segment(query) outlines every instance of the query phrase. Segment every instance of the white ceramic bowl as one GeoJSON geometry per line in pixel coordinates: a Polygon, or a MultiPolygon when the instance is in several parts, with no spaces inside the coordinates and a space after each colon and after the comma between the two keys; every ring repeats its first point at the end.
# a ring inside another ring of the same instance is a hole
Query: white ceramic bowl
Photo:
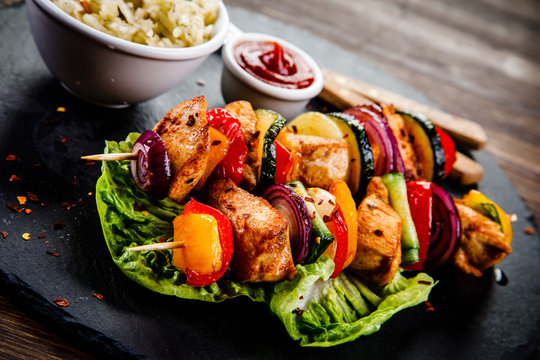
{"type": "Polygon", "coordinates": [[[321,70],[314,60],[300,48],[282,39],[270,35],[255,33],[242,33],[227,40],[222,49],[222,56],[224,64],[224,68],[222,73],[221,86],[223,96],[226,102],[241,100],[246,100],[251,102],[254,108],[264,108],[274,110],[289,120],[306,109],[307,102],[319,94],[323,86],[323,78],[321,70]],[[233,51],[237,43],[246,40],[274,41],[300,55],[306,62],[313,72],[314,80],[312,84],[306,88],[300,89],[288,89],[268,84],[247,73],[234,59],[233,51]]]}
{"type": "Polygon", "coordinates": [[[169,90],[190,74],[212,53],[221,47],[228,32],[229,18],[225,6],[221,3],[213,37],[205,44],[184,48],[160,48],[135,43],[103,33],[77,20],[61,10],[48,0],[27,0],[26,4],[28,17],[35,42],[44,61],[50,70],[60,81],[65,88],[79,97],[96,104],[111,107],[124,107],[153,98],[169,90]]]}

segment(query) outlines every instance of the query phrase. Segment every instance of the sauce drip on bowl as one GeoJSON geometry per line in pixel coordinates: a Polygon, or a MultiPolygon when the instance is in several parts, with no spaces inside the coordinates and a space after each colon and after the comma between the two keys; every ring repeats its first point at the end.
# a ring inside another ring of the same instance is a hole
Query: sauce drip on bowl
{"type": "Polygon", "coordinates": [[[299,54],[281,46],[278,42],[266,41],[247,40],[239,43],[235,46],[233,53],[235,61],[247,72],[256,78],[268,84],[279,87],[291,89],[301,89],[309,87],[314,81],[313,71],[299,54]]]}

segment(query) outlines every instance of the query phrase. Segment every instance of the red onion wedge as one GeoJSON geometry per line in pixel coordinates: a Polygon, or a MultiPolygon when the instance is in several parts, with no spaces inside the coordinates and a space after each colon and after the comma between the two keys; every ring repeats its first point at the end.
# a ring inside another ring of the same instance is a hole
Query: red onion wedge
{"type": "Polygon", "coordinates": [[[376,104],[360,106],[343,111],[345,113],[354,116],[364,127],[367,133],[372,146],[376,145],[379,149],[379,154],[375,166],[375,176],[380,176],[392,172],[397,172],[404,173],[404,167],[396,140],[390,128],[386,119],[382,113],[382,109],[376,104]]]}
{"type": "Polygon", "coordinates": [[[289,187],[284,185],[276,184],[267,188],[263,194],[264,198],[287,219],[289,226],[289,237],[294,264],[302,264],[308,254],[312,230],[312,220],[303,199],[289,187]]]}
{"type": "Polygon", "coordinates": [[[430,243],[427,258],[425,264],[425,268],[429,270],[440,267],[446,263],[452,256],[456,250],[461,233],[461,225],[458,213],[452,198],[444,189],[436,184],[432,183],[433,198],[432,223],[431,228],[430,243]]]}
{"type": "Polygon", "coordinates": [[[161,199],[167,196],[169,190],[171,177],[170,164],[166,148],[160,136],[155,132],[151,130],[144,131],[132,147],[132,153],[138,153],[137,159],[131,160],[130,167],[132,176],[138,188],[152,196],[161,199]]]}

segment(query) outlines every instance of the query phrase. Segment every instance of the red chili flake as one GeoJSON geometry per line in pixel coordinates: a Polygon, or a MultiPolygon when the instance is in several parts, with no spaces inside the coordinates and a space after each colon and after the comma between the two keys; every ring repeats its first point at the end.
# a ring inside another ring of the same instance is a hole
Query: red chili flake
{"type": "Polygon", "coordinates": [[[329,204],[334,206],[335,204],[332,200],[328,200],[328,202],[329,204]]]}
{"type": "Polygon", "coordinates": [[[27,208],[25,209],[24,210],[26,214],[30,214],[32,211],[33,210],[27,208]]]}
{"type": "Polygon", "coordinates": [[[212,146],[216,146],[220,144],[221,144],[222,141],[220,140],[214,140],[211,144],[212,146]]]}
{"type": "Polygon", "coordinates": [[[77,186],[77,182],[76,181],[72,181],[72,185],[75,186],[77,186]]]}
{"type": "Polygon", "coordinates": [[[315,201],[310,197],[305,197],[304,200],[309,202],[311,203],[315,203],[315,201]]]}
{"type": "Polygon", "coordinates": [[[16,213],[20,212],[21,210],[18,205],[12,202],[8,202],[6,205],[7,208],[16,213]]]}
{"type": "Polygon", "coordinates": [[[318,205],[321,205],[323,203],[323,199],[320,199],[318,203],[318,205]]]}
{"type": "Polygon", "coordinates": [[[72,205],[66,202],[64,202],[59,205],[67,210],[70,210],[72,206],[70,206],[72,205]]]}
{"type": "Polygon", "coordinates": [[[65,307],[69,306],[69,302],[64,298],[55,298],[54,301],[54,303],[58,305],[58,306],[65,307]]]}
{"type": "Polygon", "coordinates": [[[32,166],[37,167],[41,166],[41,164],[40,163],[36,163],[32,166]]]}
{"type": "Polygon", "coordinates": [[[64,228],[65,226],[65,224],[61,222],[54,222],[53,227],[54,230],[60,230],[64,228]]]}
{"type": "Polygon", "coordinates": [[[19,181],[22,179],[16,175],[11,175],[9,181],[12,182],[19,181]]]}
{"type": "Polygon", "coordinates": [[[300,300],[304,299],[304,296],[303,295],[299,297],[300,300]]]}
{"type": "Polygon", "coordinates": [[[16,156],[12,154],[8,155],[7,155],[5,159],[7,161],[12,161],[16,159],[16,156]]]}
{"type": "Polygon", "coordinates": [[[234,205],[229,203],[224,205],[226,206],[225,207],[228,209],[234,209],[234,205]]]}
{"type": "Polygon", "coordinates": [[[344,140],[345,139],[348,138],[349,134],[347,133],[343,135],[344,140]]]}
{"type": "Polygon", "coordinates": [[[84,203],[84,200],[81,198],[80,197],[76,204],[77,206],[81,206],[84,205],[85,201],[84,203]]]}
{"type": "Polygon", "coordinates": [[[432,282],[421,280],[417,282],[420,284],[427,285],[431,285],[432,283],[432,282]]]}
{"type": "Polygon", "coordinates": [[[524,230],[525,234],[530,235],[534,235],[535,232],[533,228],[531,227],[526,227],[524,230]]]}
{"type": "Polygon", "coordinates": [[[292,129],[295,134],[299,133],[298,132],[298,130],[296,126],[294,125],[292,125],[292,129]]]}
{"type": "Polygon", "coordinates": [[[190,127],[194,125],[196,121],[195,117],[192,114],[188,116],[188,122],[187,120],[186,125],[190,127]]]}
{"type": "Polygon", "coordinates": [[[323,218],[323,222],[327,223],[328,222],[332,221],[333,217],[332,216],[324,215],[323,218]]]}
{"type": "Polygon", "coordinates": [[[351,158],[350,162],[352,163],[356,161],[356,158],[351,158]]]}
{"type": "Polygon", "coordinates": [[[161,243],[166,242],[167,239],[163,237],[161,237],[158,239],[158,243],[161,243]]]}
{"type": "Polygon", "coordinates": [[[375,235],[380,237],[381,235],[382,237],[383,233],[380,229],[376,229],[374,232],[375,235]]]}
{"type": "Polygon", "coordinates": [[[53,256],[58,257],[59,255],[58,253],[48,250],[46,250],[46,253],[53,256]]]}
{"type": "Polygon", "coordinates": [[[423,303],[423,307],[424,311],[428,312],[432,312],[436,310],[435,309],[429,301],[426,301],[423,303]]]}
{"type": "Polygon", "coordinates": [[[298,315],[302,315],[304,311],[305,310],[303,310],[299,308],[295,308],[297,309],[293,310],[293,313],[296,313],[298,315]]]}
{"type": "Polygon", "coordinates": [[[37,238],[42,239],[46,237],[44,233],[40,233],[37,237],[37,238]]]}
{"type": "Polygon", "coordinates": [[[100,300],[104,299],[103,298],[103,295],[99,293],[93,293],[93,296],[100,300]]]}
{"type": "Polygon", "coordinates": [[[192,183],[195,179],[196,178],[191,178],[187,180],[186,183],[187,184],[188,184],[192,183]]]}
{"type": "Polygon", "coordinates": [[[5,231],[2,231],[0,232],[3,238],[5,239],[9,234],[9,233],[5,231]]]}
{"type": "Polygon", "coordinates": [[[39,202],[39,200],[38,196],[31,192],[28,192],[27,195],[28,199],[30,199],[30,200],[35,202],[39,202]]]}
{"type": "Polygon", "coordinates": [[[65,137],[64,136],[61,140],[62,143],[67,143],[67,138],[65,137]]]}
{"type": "Polygon", "coordinates": [[[86,165],[88,166],[95,165],[95,162],[90,160],[86,160],[86,165]]]}

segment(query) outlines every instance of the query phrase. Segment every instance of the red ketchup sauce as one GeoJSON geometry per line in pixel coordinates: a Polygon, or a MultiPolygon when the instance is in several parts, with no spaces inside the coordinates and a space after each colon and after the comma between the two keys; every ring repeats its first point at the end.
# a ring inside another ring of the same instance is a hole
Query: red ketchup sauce
{"type": "Polygon", "coordinates": [[[248,73],[258,79],[268,84],[283,88],[292,89],[301,89],[309,87],[314,81],[313,71],[300,55],[288,49],[285,49],[276,42],[268,41],[246,40],[237,44],[233,51],[235,61],[248,73]]]}

